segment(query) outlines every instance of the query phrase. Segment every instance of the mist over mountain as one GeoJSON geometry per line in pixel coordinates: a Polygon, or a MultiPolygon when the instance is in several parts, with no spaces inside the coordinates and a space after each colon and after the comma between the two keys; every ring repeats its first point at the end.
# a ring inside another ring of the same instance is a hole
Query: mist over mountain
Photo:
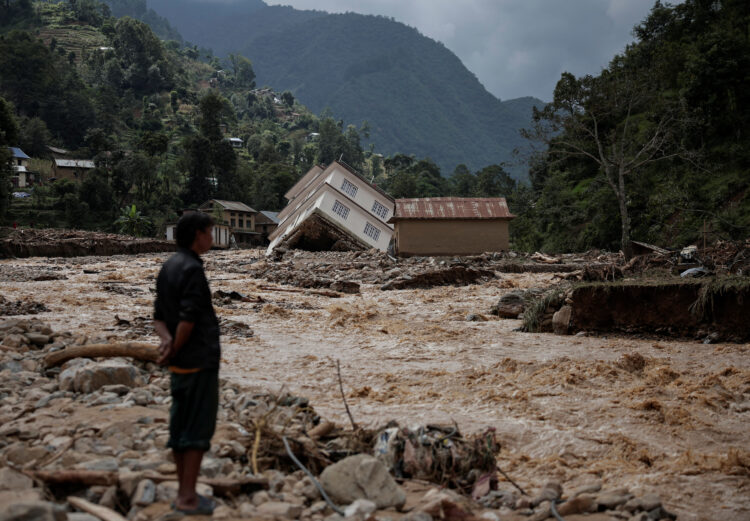
{"type": "Polygon", "coordinates": [[[320,11],[304,11],[282,6],[268,6],[259,0],[240,2],[219,2],[172,0],[148,0],[149,7],[168,20],[187,42],[212,49],[217,56],[239,53],[251,59],[257,76],[257,84],[290,91],[313,111],[320,112],[328,108],[335,117],[358,126],[366,120],[371,128],[369,141],[376,145],[375,151],[388,155],[400,152],[433,159],[446,174],[462,162],[474,170],[490,164],[505,162],[516,177],[525,177],[524,167],[514,164],[513,150],[526,145],[517,130],[529,125],[532,105],[542,105],[539,99],[529,98],[501,101],[488,92],[455,55],[440,43],[422,35],[416,30],[390,18],[350,13],[331,14],[320,11]]]}

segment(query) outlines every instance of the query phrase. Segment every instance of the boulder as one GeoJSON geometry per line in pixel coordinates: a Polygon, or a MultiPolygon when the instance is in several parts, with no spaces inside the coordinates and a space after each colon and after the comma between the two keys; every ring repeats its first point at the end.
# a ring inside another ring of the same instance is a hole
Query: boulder
{"type": "Polygon", "coordinates": [[[71,366],[62,371],[59,376],[59,385],[62,390],[86,393],[90,393],[108,385],[122,385],[132,388],[142,385],[143,381],[137,368],[131,364],[116,360],[109,360],[102,362],[71,366]]]}
{"type": "Polygon", "coordinates": [[[552,320],[552,326],[554,334],[563,335],[567,335],[569,332],[570,323],[572,314],[572,307],[569,305],[565,305],[558,311],[554,313],[552,320]]]}
{"type": "Polygon", "coordinates": [[[43,501],[32,501],[30,502],[16,503],[3,508],[0,512],[0,521],[67,521],[67,515],[64,509],[54,503],[43,501]]]}
{"type": "Polygon", "coordinates": [[[358,454],[344,459],[326,468],[321,475],[321,484],[326,492],[336,501],[340,503],[349,504],[358,499],[367,499],[374,502],[378,508],[386,508],[394,506],[398,508],[402,507],[406,500],[405,492],[398,486],[382,463],[374,457],[364,454],[358,454]]]}
{"type": "Polygon", "coordinates": [[[501,297],[497,304],[490,309],[490,314],[496,315],[501,318],[509,318],[514,319],[524,312],[525,308],[524,292],[520,291],[513,291],[501,297]]]}

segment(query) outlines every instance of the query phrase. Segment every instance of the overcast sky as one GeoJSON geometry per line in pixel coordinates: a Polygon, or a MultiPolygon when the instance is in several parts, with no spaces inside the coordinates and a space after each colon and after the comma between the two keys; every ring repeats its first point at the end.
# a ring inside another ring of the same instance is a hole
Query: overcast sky
{"type": "Polygon", "coordinates": [[[632,27],[644,19],[654,4],[654,0],[281,0],[265,0],[269,5],[290,5],[299,9],[316,9],[331,12],[351,12],[385,15],[416,28],[423,34],[441,42],[454,52],[491,93],[503,100],[530,95],[546,101],[551,100],[554,87],[562,72],[568,71],[577,75],[597,73],[632,40],[632,27]]]}

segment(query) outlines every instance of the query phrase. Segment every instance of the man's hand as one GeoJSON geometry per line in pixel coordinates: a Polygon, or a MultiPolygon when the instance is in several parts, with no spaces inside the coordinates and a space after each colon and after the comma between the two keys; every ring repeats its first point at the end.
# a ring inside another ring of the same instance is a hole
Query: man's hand
{"type": "Polygon", "coordinates": [[[158,364],[163,365],[169,360],[174,353],[174,346],[173,341],[171,337],[167,338],[162,338],[160,343],[159,350],[159,355],[157,361],[158,364]]]}
{"type": "Polygon", "coordinates": [[[160,320],[155,320],[154,322],[155,330],[160,338],[159,354],[156,362],[162,365],[164,364],[175,354],[173,338],[169,331],[165,322],[160,320]]]}

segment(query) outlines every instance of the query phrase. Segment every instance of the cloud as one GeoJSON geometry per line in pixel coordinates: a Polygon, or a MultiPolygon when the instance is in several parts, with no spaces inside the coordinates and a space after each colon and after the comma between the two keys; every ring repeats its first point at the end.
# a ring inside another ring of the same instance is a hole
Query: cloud
{"type": "Polygon", "coordinates": [[[266,0],[268,4],[289,5],[299,9],[315,9],[338,13],[350,11],[366,14],[386,15],[416,28],[423,34],[441,42],[458,56],[490,92],[504,100],[529,95],[550,101],[554,87],[562,72],[568,71],[577,75],[597,73],[632,40],[632,28],[647,16],[655,0],[359,0],[355,3],[350,0],[266,0]]]}

